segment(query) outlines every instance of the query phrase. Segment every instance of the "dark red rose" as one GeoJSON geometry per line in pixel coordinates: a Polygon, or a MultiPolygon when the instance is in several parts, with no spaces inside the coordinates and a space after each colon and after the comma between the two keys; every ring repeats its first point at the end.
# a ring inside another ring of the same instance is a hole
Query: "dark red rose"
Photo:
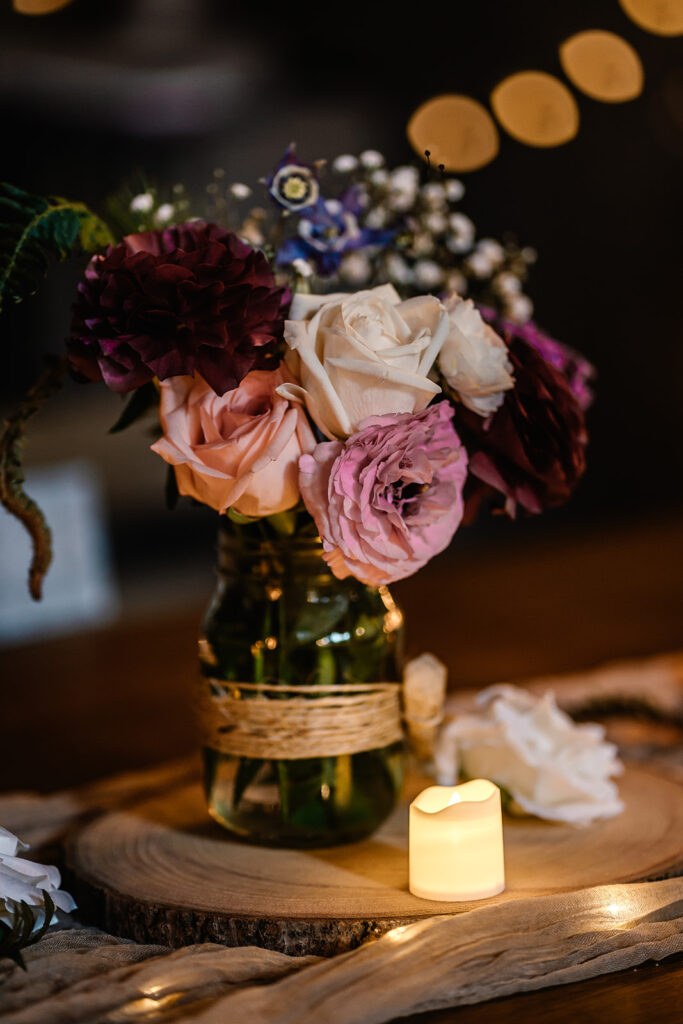
{"type": "Polygon", "coordinates": [[[72,368],[89,380],[103,380],[115,392],[129,392],[155,377],[159,379],[198,372],[219,396],[236,387],[251,369],[270,369],[279,363],[278,344],[281,339],[289,293],[276,285],[266,257],[216,225],[196,222],[130,236],[90,261],[78,290],[68,348],[72,368]]]}
{"type": "Polygon", "coordinates": [[[507,343],[516,383],[505,395],[503,403],[495,413],[486,419],[460,406],[458,410],[457,430],[468,452],[471,480],[468,515],[470,521],[481,497],[498,492],[504,494],[506,511],[513,516],[518,505],[533,514],[561,504],[568,499],[584,471],[587,436],[583,411],[563,374],[543,358],[538,351],[522,339],[512,338],[507,343]]]}

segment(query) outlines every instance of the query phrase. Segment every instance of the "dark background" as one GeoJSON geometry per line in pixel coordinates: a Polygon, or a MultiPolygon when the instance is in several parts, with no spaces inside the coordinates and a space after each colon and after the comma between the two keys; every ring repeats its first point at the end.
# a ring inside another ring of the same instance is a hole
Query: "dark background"
{"type": "MultiPolygon", "coordinates": [[[[562,76],[557,47],[570,34],[593,27],[613,30],[633,44],[645,67],[645,89],[637,100],[619,105],[596,102],[575,91],[582,119],[577,139],[549,151],[529,148],[501,133],[501,153],[489,167],[463,177],[468,190],[461,208],[474,220],[480,236],[500,237],[507,229],[540,253],[527,288],[536,305],[535,317],[549,332],[582,350],[599,367],[598,399],[590,415],[589,470],[570,506],[544,516],[544,530],[669,514],[683,505],[683,340],[680,182],[683,169],[683,40],[650,35],[630,21],[615,0],[571,2],[484,0],[403,8],[383,4],[293,5],[238,4],[216,0],[118,0],[115,5],[76,0],[61,12],[35,19],[2,8],[0,15],[0,176],[25,189],[84,199],[96,208],[136,167],[169,187],[176,179],[201,190],[216,166],[225,167],[227,180],[253,181],[267,173],[292,138],[307,159],[378,147],[391,164],[413,159],[405,137],[406,120],[422,101],[441,92],[463,92],[485,103],[492,87],[509,73],[530,68],[562,76]]],[[[107,438],[105,428],[118,414],[118,399],[99,386],[70,386],[36,424],[29,459],[69,458],[74,438],[79,453],[103,462],[115,548],[120,564],[160,557],[170,544],[209,551],[214,514],[187,506],[170,516],[162,508],[163,467],[135,436],[107,438]]],[[[0,378],[0,400],[9,405],[37,375],[41,351],[60,349],[79,268],[59,266],[34,300],[0,320],[4,370],[0,378]]],[[[511,543],[522,542],[530,527],[491,521],[475,526],[472,542],[493,533],[511,543]]]]}

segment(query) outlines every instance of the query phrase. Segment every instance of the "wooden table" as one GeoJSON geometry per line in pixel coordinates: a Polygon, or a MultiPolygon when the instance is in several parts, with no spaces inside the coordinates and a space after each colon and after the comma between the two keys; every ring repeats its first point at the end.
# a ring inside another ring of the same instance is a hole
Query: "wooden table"
{"type": "MultiPolygon", "coordinates": [[[[578,533],[569,530],[516,539],[454,549],[394,590],[407,615],[410,651],[431,650],[448,663],[453,686],[468,686],[582,668],[617,657],[646,655],[683,648],[683,515],[578,533]]],[[[113,628],[0,653],[0,678],[3,689],[3,755],[0,765],[0,789],[54,790],[191,752],[194,745],[191,722],[185,711],[188,688],[195,674],[196,631],[201,609],[192,606],[174,616],[122,622],[113,628]]],[[[683,997],[683,966],[670,960],[663,965],[459,1010],[438,1012],[410,1019],[427,1023],[505,1021],[523,1017],[536,1021],[619,1020],[623,1023],[674,1018],[683,997]]]]}

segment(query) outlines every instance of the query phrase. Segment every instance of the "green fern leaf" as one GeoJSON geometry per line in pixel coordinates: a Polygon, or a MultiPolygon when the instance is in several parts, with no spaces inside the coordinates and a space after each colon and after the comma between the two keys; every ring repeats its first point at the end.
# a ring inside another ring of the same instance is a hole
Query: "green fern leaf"
{"type": "Polygon", "coordinates": [[[25,971],[26,967],[20,950],[36,943],[41,939],[50,926],[55,910],[54,902],[47,891],[41,890],[44,899],[43,920],[39,927],[34,931],[36,920],[33,909],[24,901],[20,901],[14,909],[14,918],[10,926],[0,921],[0,959],[6,957],[12,960],[25,971]]]}
{"type": "Polygon", "coordinates": [[[6,183],[0,183],[0,310],[7,301],[18,302],[34,292],[47,269],[49,255],[63,261],[79,247],[86,252],[97,251],[114,241],[107,225],[83,204],[56,197],[44,197],[33,195],[6,183]]]}

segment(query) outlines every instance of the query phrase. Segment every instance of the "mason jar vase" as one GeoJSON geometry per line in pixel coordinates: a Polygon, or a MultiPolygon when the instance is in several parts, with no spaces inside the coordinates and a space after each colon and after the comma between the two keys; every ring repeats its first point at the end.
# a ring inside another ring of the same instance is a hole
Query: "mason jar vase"
{"type": "Polygon", "coordinates": [[[402,782],[404,756],[399,727],[382,732],[381,723],[373,721],[374,711],[365,709],[369,726],[343,727],[347,697],[363,697],[365,687],[391,698],[397,708],[403,656],[403,617],[387,587],[369,587],[352,578],[337,580],[323,560],[321,540],[312,536],[268,537],[254,535],[253,525],[247,529],[229,524],[219,532],[218,584],[205,616],[199,642],[202,685],[213,704],[225,698],[241,713],[264,711],[277,723],[284,705],[246,705],[238,702],[298,699],[299,711],[322,710],[324,704],[308,704],[333,695],[341,710],[325,714],[326,733],[292,737],[295,757],[272,736],[247,738],[247,746],[234,751],[231,727],[214,733],[203,748],[205,792],[210,815],[230,832],[252,842],[288,846],[325,846],[357,840],[372,833],[394,808],[402,782]],[[391,742],[364,748],[382,735],[391,735],[391,742]],[[327,732],[331,731],[330,752],[326,754],[327,732]]]}

